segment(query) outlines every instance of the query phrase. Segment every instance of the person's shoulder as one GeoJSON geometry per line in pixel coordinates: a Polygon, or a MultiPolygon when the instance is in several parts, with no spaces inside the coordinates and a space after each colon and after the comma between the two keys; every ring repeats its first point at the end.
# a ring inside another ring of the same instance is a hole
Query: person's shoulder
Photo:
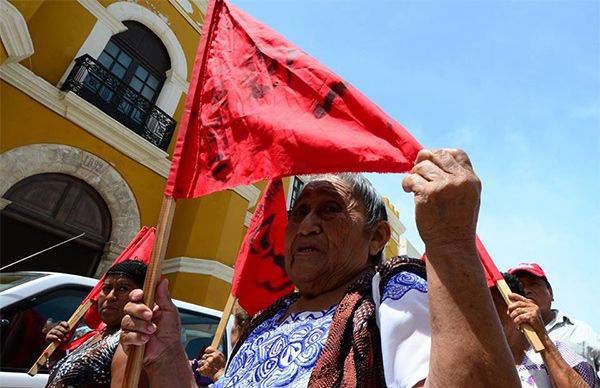
{"type": "Polygon", "coordinates": [[[379,273],[381,277],[380,288],[381,302],[387,299],[398,300],[404,298],[409,292],[413,291],[423,294],[427,293],[427,285],[425,267],[423,261],[416,259],[412,259],[406,256],[396,256],[388,261],[379,268],[379,273]]]}
{"type": "Polygon", "coordinates": [[[577,333],[584,334],[591,337],[598,337],[598,333],[587,323],[581,320],[575,319],[569,314],[567,314],[560,310],[556,310],[557,312],[557,316],[562,317],[562,319],[567,321],[569,324],[573,325],[574,329],[577,333]]]}

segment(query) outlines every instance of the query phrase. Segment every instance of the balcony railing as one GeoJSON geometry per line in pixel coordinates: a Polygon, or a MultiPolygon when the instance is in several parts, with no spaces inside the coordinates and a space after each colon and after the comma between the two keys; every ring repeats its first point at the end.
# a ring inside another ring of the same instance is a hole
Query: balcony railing
{"type": "Polygon", "coordinates": [[[168,147],[176,125],[175,120],[134,89],[107,70],[102,64],[88,55],[83,55],[75,60],[75,64],[61,90],[70,90],[97,107],[105,113],[157,147],[165,151],[168,147]]]}

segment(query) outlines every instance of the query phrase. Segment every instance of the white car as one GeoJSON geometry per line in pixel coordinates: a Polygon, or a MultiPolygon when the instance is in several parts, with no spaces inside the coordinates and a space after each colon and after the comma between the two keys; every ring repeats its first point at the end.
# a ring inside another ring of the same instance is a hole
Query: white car
{"type": "MultiPolygon", "coordinates": [[[[46,347],[45,336],[41,331],[48,321],[58,322],[67,320],[96,283],[98,279],[60,273],[24,272],[0,273],[0,387],[45,387],[48,377],[48,370],[42,370],[33,378],[26,373],[46,347]]],[[[182,324],[181,340],[190,359],[194,358],[207,346],[211,343],[222,313],[221,311],[175,300],[180,313],[182,324]]],[[[228,339],[233,320],[231,318],[219,349],[226,355],[231,351],[228,339]]]]}

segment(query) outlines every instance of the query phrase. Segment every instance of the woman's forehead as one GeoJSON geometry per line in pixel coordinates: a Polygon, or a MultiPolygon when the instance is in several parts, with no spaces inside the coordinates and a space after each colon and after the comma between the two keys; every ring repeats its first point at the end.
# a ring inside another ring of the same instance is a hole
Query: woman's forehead
{"type": "Polygon", "coordinates": [[[135,281],[124,275],[118,274],[114,274],[116,275],[110,275],[105,278],[104,282],[107,283],[131,283],[135,284],[135,281]]]}
{"type": "Polygon", "coordinates": [[[328,176],[311,181],[307,184],[300,193],[298,200],[310,196],[319,195],[340,196],[344,198],[348,198],[352,195],[351,189],[349,184],[341,179],[334,176],[328,176]]]}

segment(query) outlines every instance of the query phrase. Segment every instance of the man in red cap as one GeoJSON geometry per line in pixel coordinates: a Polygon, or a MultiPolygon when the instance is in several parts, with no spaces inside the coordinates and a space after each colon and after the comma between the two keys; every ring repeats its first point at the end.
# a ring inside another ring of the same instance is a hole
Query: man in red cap
{"type": "Polygon", "coordinates": [[[568,344],[575,352],[587,360],[595,369],[598,377],[600,380],[600,337],[587,323],[572,319],[559,310],[550,308],[553,300],[553,291],[545,273],[539,264],[535,263],[522,263],[508,270],[508,273],[515,275],[521,281],[526,293],[526,297],[533,300],[539,307],[540,314],[550,338],[554,341],[568,344]]]}

